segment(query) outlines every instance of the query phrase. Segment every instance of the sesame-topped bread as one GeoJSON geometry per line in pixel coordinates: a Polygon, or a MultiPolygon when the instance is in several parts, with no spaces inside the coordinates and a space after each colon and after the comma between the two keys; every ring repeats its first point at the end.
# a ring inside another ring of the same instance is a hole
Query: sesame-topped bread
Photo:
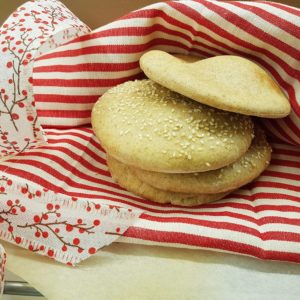
{"type": "Polygon", "coordinates": [[[191,100],[177,93],[171,91],[150,80],[137,80],[123,83],[107,91],[93,107],[92,116],[92,125],[95,133],[105,150],[113,157],[126,164],[139,168],[151,171],[171,173],[183,173],[200,172],[217,169],[232,163],[240,158],[249,148],[253,136],[253,123],[249,117],[215,109],[191,100]]]}
{"type": "Polygon", "coordinates": [[[222,168],[205,172],[178,174],[163,173],[147,171],[141,169],[130,167],[131,171],[142,181],[158,189],[182,193],[193,193],[191,194],[201,193],[214,194],[233,190],[250,182],[260,175],[266,168],[269,164],[271,157],[271,148],[267,141],[263,130],[258,125],[257,124],[255,127],[255,136],[249,149],[242,157],[235,162],[222,168]]]}
{"type": "Polygon", "coordinates": [[[136,175],[127,165],[120,162],[108,155],[107,159],[107,163],[112,176],[115,181],[121,186],[127,190],[139,196],[152,201],[160,203],[170,203],[174,205],[185,206],[194,206],[203,204],[208,203],[219,200],[229,194],[229,192],[210,194],[191,194],[179,193],[162,190],[155,188],[148,184],[141,181],[136,175]]]}
{"type": "Polygon", "coordinates": [[[242,57],[231,55],[222,55],[188,63],[184,60],[180,60],[172,55],[160,50],[151,50],[140,57],[140,65],[147,77],[168,88],[201,103],[220,109],[232,112],[248,115],[269,118],[281,118],[286,116],[291,112],[291,107],[287,98],[273,79],[263,68],[251,61],[242,57]]]}

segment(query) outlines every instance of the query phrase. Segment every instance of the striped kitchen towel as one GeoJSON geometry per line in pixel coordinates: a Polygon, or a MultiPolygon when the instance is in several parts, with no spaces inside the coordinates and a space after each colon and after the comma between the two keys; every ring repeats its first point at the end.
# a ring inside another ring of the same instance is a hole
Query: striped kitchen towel
{"type": "Polygon", "coordinates": [[[48,190],[84,201],[141,211],[141,215],[125,232],[119,240],[125,242],[152,244],[231,252],[266,259],[300,262],[300,105],[300,88],[299,84],[300,60],[300,10],[280,4],[265,1],[247,2],[198,0],[194,1],[173,1],[157,3],[133,12],[107,25],[95,30],[51,51],[35,60],[33,72],[33,90],[39,119],[44,128],[48,141],[47,145],[23,153],[2,163],[0,169],[5,174],[39,185],[48,190]],[[251,59],[269,71],[288,97],[292,106],[292,112],[289,117],[278,120],[263,121],[272,142],[273,150],[271,165],[258,179],[234,192],[221,201],[192,208],[179,207],[154,203],[140,198],[120,188],[112,179],[106,165],[105,152],[93,134],[90,125],[91,108],[97,99],[109,88],[125,81],[142,77],[138,62],[141,55],[152,48],[170,52],[196,55],[206,57],[228,54],[238,55],[251,59]]]}

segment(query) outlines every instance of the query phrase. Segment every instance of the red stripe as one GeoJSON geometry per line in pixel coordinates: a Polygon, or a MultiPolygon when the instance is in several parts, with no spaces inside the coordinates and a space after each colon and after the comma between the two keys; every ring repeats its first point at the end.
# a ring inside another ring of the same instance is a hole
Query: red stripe
{"type": "MultiPolygon", "coordinates": [[[[200,219],[192,219],[184,217],[159,217],[155,216],[155,217],[143,214],[141,218],[151,221],[155,222],[168,223],[174,223],[174,225],[183,224],[195,225],[200,226],[222,230],[227,230],[237,232],[239,232],[260,238],[263,241],[273,240],[295,242],[300,242],[300,233],[286,232],[273,231],[261,232],[258,230],[244,225],[221,221],[211,221],[200,219]]],[[[201,229],[198,230],[201,232],[201,229]]]]}
{"type": "Polygon", "coordinates": [[[276,154],[286,155],[300,157],[300,151],[293,150],[289,149],[282,149],[275,147],[273,147],[273,153],[276,154]]]}
{"type": "MultiPolygon", "coordinates": [[[[257,219],[248,215],[232,212],[225,211],[219,212],[211,212],[206,211],[202,212],[197,212],[196,216],[208,216],[213,217],[212,219],[216,220],[220,217],[229,217],[233,218],[247,221],[259,226],[267,225],[272,223],[273,224],[287,224],[291,225],[300,226],[300,219],[298,218],[292,218],[282,217],[272,216],[262,217],[257,219]]],[[[160,218],[166,218],[167,220],[171,218],[167,216],[162,217],[158,217],[151,215],[147,213],[143,213],[140,217],[140,218],[159,222],[160,218]]],[[[192,218],[190,217],[191,218],[185,219],[189,220],[192,218]]],[[[186,222],[189,223],[189,221],[186,222]]]]}
{"type": "MultiPolygon", "coordinates": [[[[233,24],[237,27],[262,41],[269,44],[278,49],[297,60],[299,60],[300,56],[300,52],[295,48],[273,36],[267,32],[261,29],[242,17],[238,14],[230,10],[216,4],[207,1],[197,0],[199,2],[216,13],[224,19],[233,24]]],[[[228,1],[227,5],[231,3],[228,1]]]]}
{"type": "Polygon", "coordinates": [[[295,14],[294,15],[299,17],[300,15],[300,10],[297,8],[281,4],[272,2],[271,4],[265,3],[271,6],[276,7],[291,14],[295,14]]]}
{"type": "Polygon", "coordinates": [[[274,164],[282,166],[292,167],[296,168],[300,168],[300,162],[286,160],[278,159],[274,159],[276,158],[272,159],[272,164],[274,164]]]}
{"type": "Polygon", "coordinates": [[[91,117],[91,110],[49,110],[45,110],[37,109],[37,113],[39,117],[59,118],[85,118],[87,119],[91,117]]]}
{"type": "Polygon", "coordinates": [[[113,72],[126,71],[138,68],[140,63],[136,62],[128,62],[126,63],[86,63],[82,64],[66,65],[58,65],[44,66],[36,67],[33,69],[33,73],[54,72],[67,72],[65,73],[72,72],[113,72]]]}
{"type": "Polygon", "coordinates": [[[299,168],[299,162],[295,161],[291,159],[292,160],[288,159],[285,159],[281,157],[274,157],[272,160],[272,165],[275,166],[284,167],[288,167],[299,168]]]}
{"type": "Polygon", "coordinates": [[[195,246],[203,248],[216,249],[243,254],[250,255],[261,259],[284,260],[294,262],[300,262],[300,254],[281,251],[265,250],[259,247],[254,246],[246,244],[246,243],[230,241],[230,240],[214,238],[191,234],[186,233],[170,232],[165,232],[157,230],[147,229],[132,226],[128,228],[124,235],[124,236],[143,240],[149,240],[154,242],[158,242],[174,244],[178,244],[195,246]]]}
{"type": "Polygon", "coordinates": [[[287,173],[276,171],[267,170],[263,172],[263,176],[269,176],[277,178],[281,178],[295,180],[299,180],[300,183],[300,173],[299,171],[299,175],[290,173],[287,173]]]}
{"type": "Polygon", "coordinates": [[[144,76],[141,72],[136,74],[124,77],[111,79],[50,79],[34,79],[34,86],[45,86],[66,87],[78,87],[76,88],[83,87],[109,87],[131,80],[144,76]]]}
{"type": "Polygon", "coordinates": [[[98,100],[99,96],[100,95],[67,95],[47,94],[36,94],[35,93],[34,98],[37,103],[42,103],[40,102],[47,103],[83,103],[85,104],[94,103],[98,100]]]}
{"type": "Polygon", "coordinates": [[[300,27],[289,21],[284,19],[277,15],[275,15],[267,10],[268,9],[265,5],[264,9],[262,8],[251,5],[245,4],[241,2],[228,2],[228,4],[239,7],[246,10],[251,12],[260,17],[266,21],[288,33],[291,35],[300,39],[300,27]]]}
{"type": "MultiPolygon", "coordinates": [[[[265,181],[259,180],[261,181],[256,181],[251,184],[250,183],[250,188],[251,186],[256,187],[265,187],[279,189],[284,189],[288,191],[288,190],[298,192],[300,192],[300,186],[293,185],[284,183],[277,182],[265,181]]],[[[300,201],[300,198],[297,199],[300,201]]]]}

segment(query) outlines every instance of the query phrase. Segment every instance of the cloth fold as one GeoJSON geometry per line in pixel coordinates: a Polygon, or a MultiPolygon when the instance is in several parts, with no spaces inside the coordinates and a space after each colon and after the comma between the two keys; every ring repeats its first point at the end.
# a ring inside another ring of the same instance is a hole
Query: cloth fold
{"type": "MultiPolygon", "coordinates": [[[[105,26],[83,35],[36,58],[33,67],[33,90],[38,119],[45,129],[47,144],[25,151],[0,163],[2,196],[5,200],[0,202],[3,210],[24,202],[20,207],[13,207],[19,212],[24,205],[26,211],[23,216],[9,215],[8,222],[14,222],[19,230],[27,228],[16,235],[5,221],[0,224],[1,237],[24,246],[29,242],[21,243],[23,239],[36,243],[42,238],[34,236],[37,231],[47,236],[47,251],[38,251],[64,262],[71,261],[62,258],[75,253],[65,249],[53,232],[44,230],[45,221],[50,222],[50,217],[61,218],[56,222],[67,222],[70,208],[79,218],[90,207],[99,207],[115,211],[107,220],[102,216],[107,229],[86,240],[84,256],[78,254],[71,263],[75,263],[93,253],[108,242],[103,242],[107,236],[114,237],[109,242],[115,241],[122,234],[122,241],[224,251],[267,259],[300,262],[300,206],[299,189],[300,169],[299,158],[300,154],[299,85],[300,53],[295,45],[299,44],[300,30],[299,10],[270,2],[230,2],[199,0],[195,1],[173,1],[157,3],[133,12],[105,26]],[[93,103],[108,89],[116,84],[142,76],[138,62],[140,55],[151,49],[159,49],[175,53],[191,54],[206,57],[227,54],[241,55],[254,61],[269,71],[288,97],[292,106],[292,113],[288,118],[277,120],[263,120],[263,124],[272,140],[273,151],[271,165],[258,179],[234,192],[221,201],[193,208],[187,208],[153,203],[131,194],[114,183],[107,169],[105,152],[94,136],[90,126],[90,114],[93,103]],[[66,210],[59,217],[54,215],[53,208],[59,201],[61,210],[66,210]],[[12,194],[15,200],[8,202],[12,194]],[[48,202],[47,193],[51,195],[48,202]]],[[[74,222],[69,227],[64,223],[64,236],[74,246],[79,241],[67,230],[74,227],[74,222]]],[[[93,224],[95,218],[86,213],[86,224],[93,224]]],[[[53,5],[60,2],[50,0],[53,5]]]]}

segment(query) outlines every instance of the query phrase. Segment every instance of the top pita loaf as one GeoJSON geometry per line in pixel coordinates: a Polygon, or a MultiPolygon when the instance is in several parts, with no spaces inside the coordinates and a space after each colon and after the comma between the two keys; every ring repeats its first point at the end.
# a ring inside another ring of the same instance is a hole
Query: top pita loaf
{"type": "Polygon", "coordinates": [[[212,57],[210,58],[188,63],[173,56],[165,52],[157,50],[153,50],[144,54],[140,60],[140,65],[145,74],[154,81],[172,90],[199,102],[219,109],[242,114],[267,118],[279,118],[287,116],[290,112],[291,108],[288,100],[279,87],[272,78],[266,71],[250,60],[237,56],[228,55],[212,57]]]}

